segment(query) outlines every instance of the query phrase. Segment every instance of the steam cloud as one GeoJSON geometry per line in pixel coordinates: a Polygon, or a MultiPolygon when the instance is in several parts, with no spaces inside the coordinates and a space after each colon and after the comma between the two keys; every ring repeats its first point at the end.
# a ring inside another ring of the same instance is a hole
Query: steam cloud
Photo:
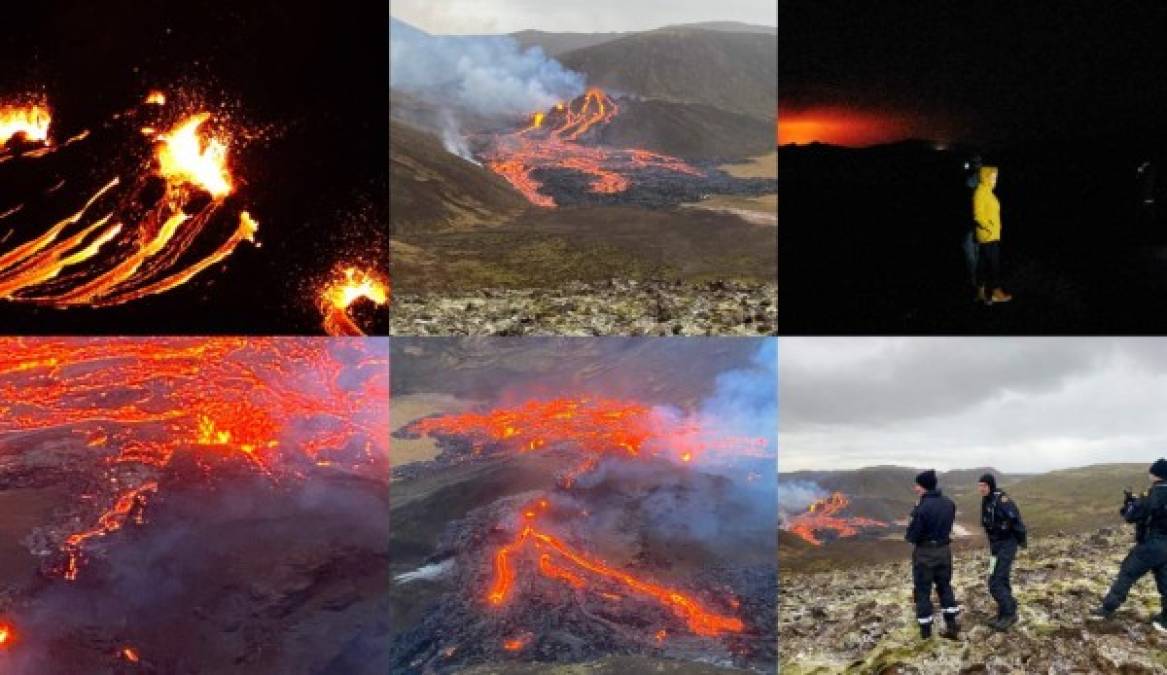
{"type": "Polygon", "coordinates": [[[439,36],[431,35],[395,19],[390,20],[390,86],[438,105],[445,109],[440,120],[443,143],[452,154],[469,159],[471,154],[458,130],[457,118],[451,110],[468,110],[484,116],[516,116],[548,108],[557,102],[574,98],[584,92],[585,80],[583,75],[567,69],[536,46],[524,50],[510,36],[439,36]]]}
{"type": "Polygon", "coordinates": [[[798,480],[781,480],[778,493],[779,501],[779,514],[780,520],[785,520],[788,515],[802,513],[813,503],[827,497],[829,493],[812,481],[798,480]]]}

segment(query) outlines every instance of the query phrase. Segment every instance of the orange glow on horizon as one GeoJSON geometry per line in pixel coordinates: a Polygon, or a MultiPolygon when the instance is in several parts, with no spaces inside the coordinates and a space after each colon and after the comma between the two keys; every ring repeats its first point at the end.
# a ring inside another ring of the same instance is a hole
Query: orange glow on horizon
{"type": "Polygon", "coordinates": [[[909,124],[893,115],[831,107],[794,110],[779,110],[778,135],[780,145],[802,145],[816,142],[840,146],[860,147],[903,140],[914,135],[909,124]]]}

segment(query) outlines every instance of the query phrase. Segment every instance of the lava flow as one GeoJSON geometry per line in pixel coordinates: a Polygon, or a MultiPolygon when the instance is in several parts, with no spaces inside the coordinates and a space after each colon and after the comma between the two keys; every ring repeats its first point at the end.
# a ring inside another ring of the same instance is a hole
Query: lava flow
{"type": "Polygon", "coordinates": [[[363,298],[378,306],[386,305],[389,298],[389,283],[376,274],[353,267],[347,267],[329,283],[321,293],[320,302],[320,310],[323,316],[323,328],[326,334],[333,336],[361,336],[365,334],[348,313],[354,303],[363,298]]]}
{"type": "Polygon", "coordinates": [[[309,472],[324,467],[377,476],[387,458],[388,394],[388,357],[384,341],[360,340],[343,342],[292,338],[102,339],[0,339],[0,454],[17,462],[40,439],[53,439],[49,446],[69,456],[66,467],[84,477],[74,518],[91,525],[48,533],[61,551],[63,561],[52,569],[68,580],[75,580],[97,542],[121,530],[146,523],[147,508],[161,498],[167,486],[192,471],[209,480],[223,471],[252,473],[275,484],[303,479],[309,472]]]}
{"type": "Polygon", "coordinates": [[[860,517],[850,517],[839,514],[851,504],[842,492],[835,492],[828,497],[812,503],[806,511],[789,519],[784,528],[817,547],[823,543],[819,535],[824,532],[829,532],[840,538],[857,536],[863,528],[887,527],[886,522],[860,517]]]}
{"type": "Polygon", "coordinates": [[[594,467],[599,457],[608,454],[635,456],[643,454],[667,454],[687,464],[696,456],[708,453],[729,453],[739,456],[765,453],[766,439],[725,435],[698,422],[680,419],[664,410],[634,401],[581,397],[526,401],[514,406],[497,408],[484,412],[469,412],[421,419],[407,426],[405,431],[422,435],[463,437],[472,441],[475,454],[491,450],[530,452],[556,445],[573,447],[586,453],[585,464],[567,473],[568,485],[573,477],[594,467]]]}
{"type": "MultiPolygon", "coordinates": [[[[439,437],[458,437],[470,440],[476,454],[487,452],[526,452],[566,449],[582,451],[586,457],[558,481],[560,491],[572,490],[578,477],[597,468],[603,457],[610,456],[627,461],[648,461],[659,455],[671,456],[685,467],[712,450],[756,455],[767,451],[767,440],[720,436],[716,431],[644,403],[598,398],[563,398],[528,401],[517,406],[421,419],[406,427],[410,432],[439,437]]],[[[518,574],[532,572],[582,592],[617,601],[629,596],[655,603],[683,621],[692,634],[709,637],[742,632],[746,626],[740,618],[714,610],[690,594],[614,567],[551,531],[546,522],[551,516],[575,518],[579,506],[558,511],[549,495],[535,499],[520,508],[515,536],[492,553],[493,573],[483,597],[491,607],[503,606],[514,596],[518,574]]],[[[513,652],[510,640],[502,648],[513,652]]],[[[646,639],[661,640],[650,633],[646,639]]]]}
{"type": "Polygon", "coordinates": [[[500,548],[495,555],[494,577],[486,599],[493,605],[503,604],[511,593],[517,571],[511,559],[530,547],[539,555],[538,571],[544,576],[562,581],[578,589],[602,585],[613,586],[626,593],[632,593],[654,599],[684,621],[693,634],[712,637],[728,632],[740,632],[745,628],[741,619],[716,613],[705,608],[694,598],[677,590],[656,584],[607,565],[571,547],[552,534],[536,529],[535,523],[540,514],[548,508],[548,500],[541,499],[523,508],[524,526],[514,541],[500,548]],[[549,562],[554,555],[559,562],[572,566],[570,570],[549,562]]]}
{"type": "Polygon", "coordinates": [[[496,137],[484,156],[486,166],[504,178],[533,204],[550,208],[557,206],[553,198],[539,191],[544,186],[533,174],[537,170],[560,169],[577,171],[590,176],[589,190],[602,194],[625,192],[631,185],[630,171],[656,169],[698,176],[705,175],[701,171],[677,158],[640,149],[621,149],[599,146],[584,146],[580,141],[590,130],[610,123],[619,113],[619,105],[599,88],[592,87],[582,96],[568,103],[558,103],[550,111],[532,113],[529,125],[518,131],[496,137]]]}
{"type": "MultiPolygon", "coordinates": [[[[221,122],[211,131],[212,115],[204,111],[172,115],[164,111],[158,115],[173,121],[164,132],[151,125],[141,130],[154,143],[153,158],[134,176],[113,176],[83,200],[79,209],[50,225],[20,223],[0,239],[2,243],[15,232],[23,232],[6,251],[0,247],[0,299],[58,307],[118,305],[173,289],[232,254],[243,241],[254,242],[258,223],[245,211],[238,214],[236,227],[217,246],[196,259],[189,253],[196,244],[205,249],[217,216],[237,187],[229,167],[230,138],[221,122]]],[[[89,136],[86,130],[56,147],[50,145],[47,108],[34,108],[19,117],[0,107],[0,145],[9,131],[42,143],[42,150],[23,153],[22,158],[37,159],[89,136]]],[[[146,108],[163,109],[166,99],[162,92],[154,92],[128,114],[143,115],[146,108]]],[[[23,204],[0,213],[0,227],[21,213],[23,204]]],[[[57,186],[44,194],[67,200],[57,186]]],[[[136,152],[130,144],[125,152],[136,152]]]]}

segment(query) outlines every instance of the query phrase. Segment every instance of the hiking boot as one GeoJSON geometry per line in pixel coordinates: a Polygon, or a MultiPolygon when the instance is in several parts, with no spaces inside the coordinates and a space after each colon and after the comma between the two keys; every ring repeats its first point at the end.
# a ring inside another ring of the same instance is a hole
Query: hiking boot
{"type": "Polygon", "coordinates": [[[921,638],[926,640],[932,638],[932,622],[930,621],[927,623],[923,623],[919,624],[921,638]]]}
{"type": "Polygon", "coordinates": [[[987,295],[985,287],[981,286],[977,288],[976,295],[974,301],[978,303],[991,304],[991,302],[988,295],[987,295]]]}
{"type": "Polygon", "coordinates": [[[1105,606],[1099,606],[1091,611],[1087,618],[1090,620],[1108,620],[1112,618],[1115,611],[1107,609],[1105,606]]]}
{"type": "Polygon", "coordinates": [[[1159,614],[1153,619],[1152,624],[1155,630],[1161,633],[1167,633],[1167,618],[1163,614],[1159,614]]]}
{"type": "Polygon", "coordinates": [[[1013,296],[1000,288],[995,288],[990,297],[991,303],[1000,303],[1012,301],[1013,296]]]}
{"type": "Polygon", "coordinates": [[[950,622],[946,622],[945,628],[941,633],[941,637],[954,640],[959,639],[960,627],[957,621],[954,620],[950,622]]]}
{"type": "Polygon", "coordinates": [[[1005,631],[1018,622],[1018,616],[1015,614],[999,618],[991,624],[994,629],[998,631],[1005,631]]]}

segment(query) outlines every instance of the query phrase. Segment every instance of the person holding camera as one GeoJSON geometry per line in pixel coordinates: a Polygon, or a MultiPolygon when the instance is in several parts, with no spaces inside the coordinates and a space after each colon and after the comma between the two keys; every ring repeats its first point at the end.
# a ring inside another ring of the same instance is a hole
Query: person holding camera
{"type": "Polygon", "coordinates": [[[1017,622],[1017,603],[1012,593],[1011,582],[1011,569],[1019,548],[1027,547],[1027,532],[1016,503],[1002,490],[997,487],[995,477],[989,472],[980,477],[977,485],[982,498],[981,520],[987,536],[990,548],[990,563],[988,581],[988,590],[998,607],[997,617],[988,624],[997,631],[1004,631],[1017,622]]]}
{"type": "Polygon", "coordinates": [[[1131,587],[1148,572],[1152,572],[1160,595],[1161,611],[1153,620],[1153,626],[1157,631],[1167,633],[1167,459],[1160,458],[1150,466],[1149,475],[1152,484],[1149,491],[1136,498],[1129,489],[1125,491],[1125,498],[1120,513],[1127,522],[1136,524],[1136,543],[1121,564],[1118,575],[1100,606],[1091,613],[1094,618],[1109,619],[1126,599],[1131,587]]]}

